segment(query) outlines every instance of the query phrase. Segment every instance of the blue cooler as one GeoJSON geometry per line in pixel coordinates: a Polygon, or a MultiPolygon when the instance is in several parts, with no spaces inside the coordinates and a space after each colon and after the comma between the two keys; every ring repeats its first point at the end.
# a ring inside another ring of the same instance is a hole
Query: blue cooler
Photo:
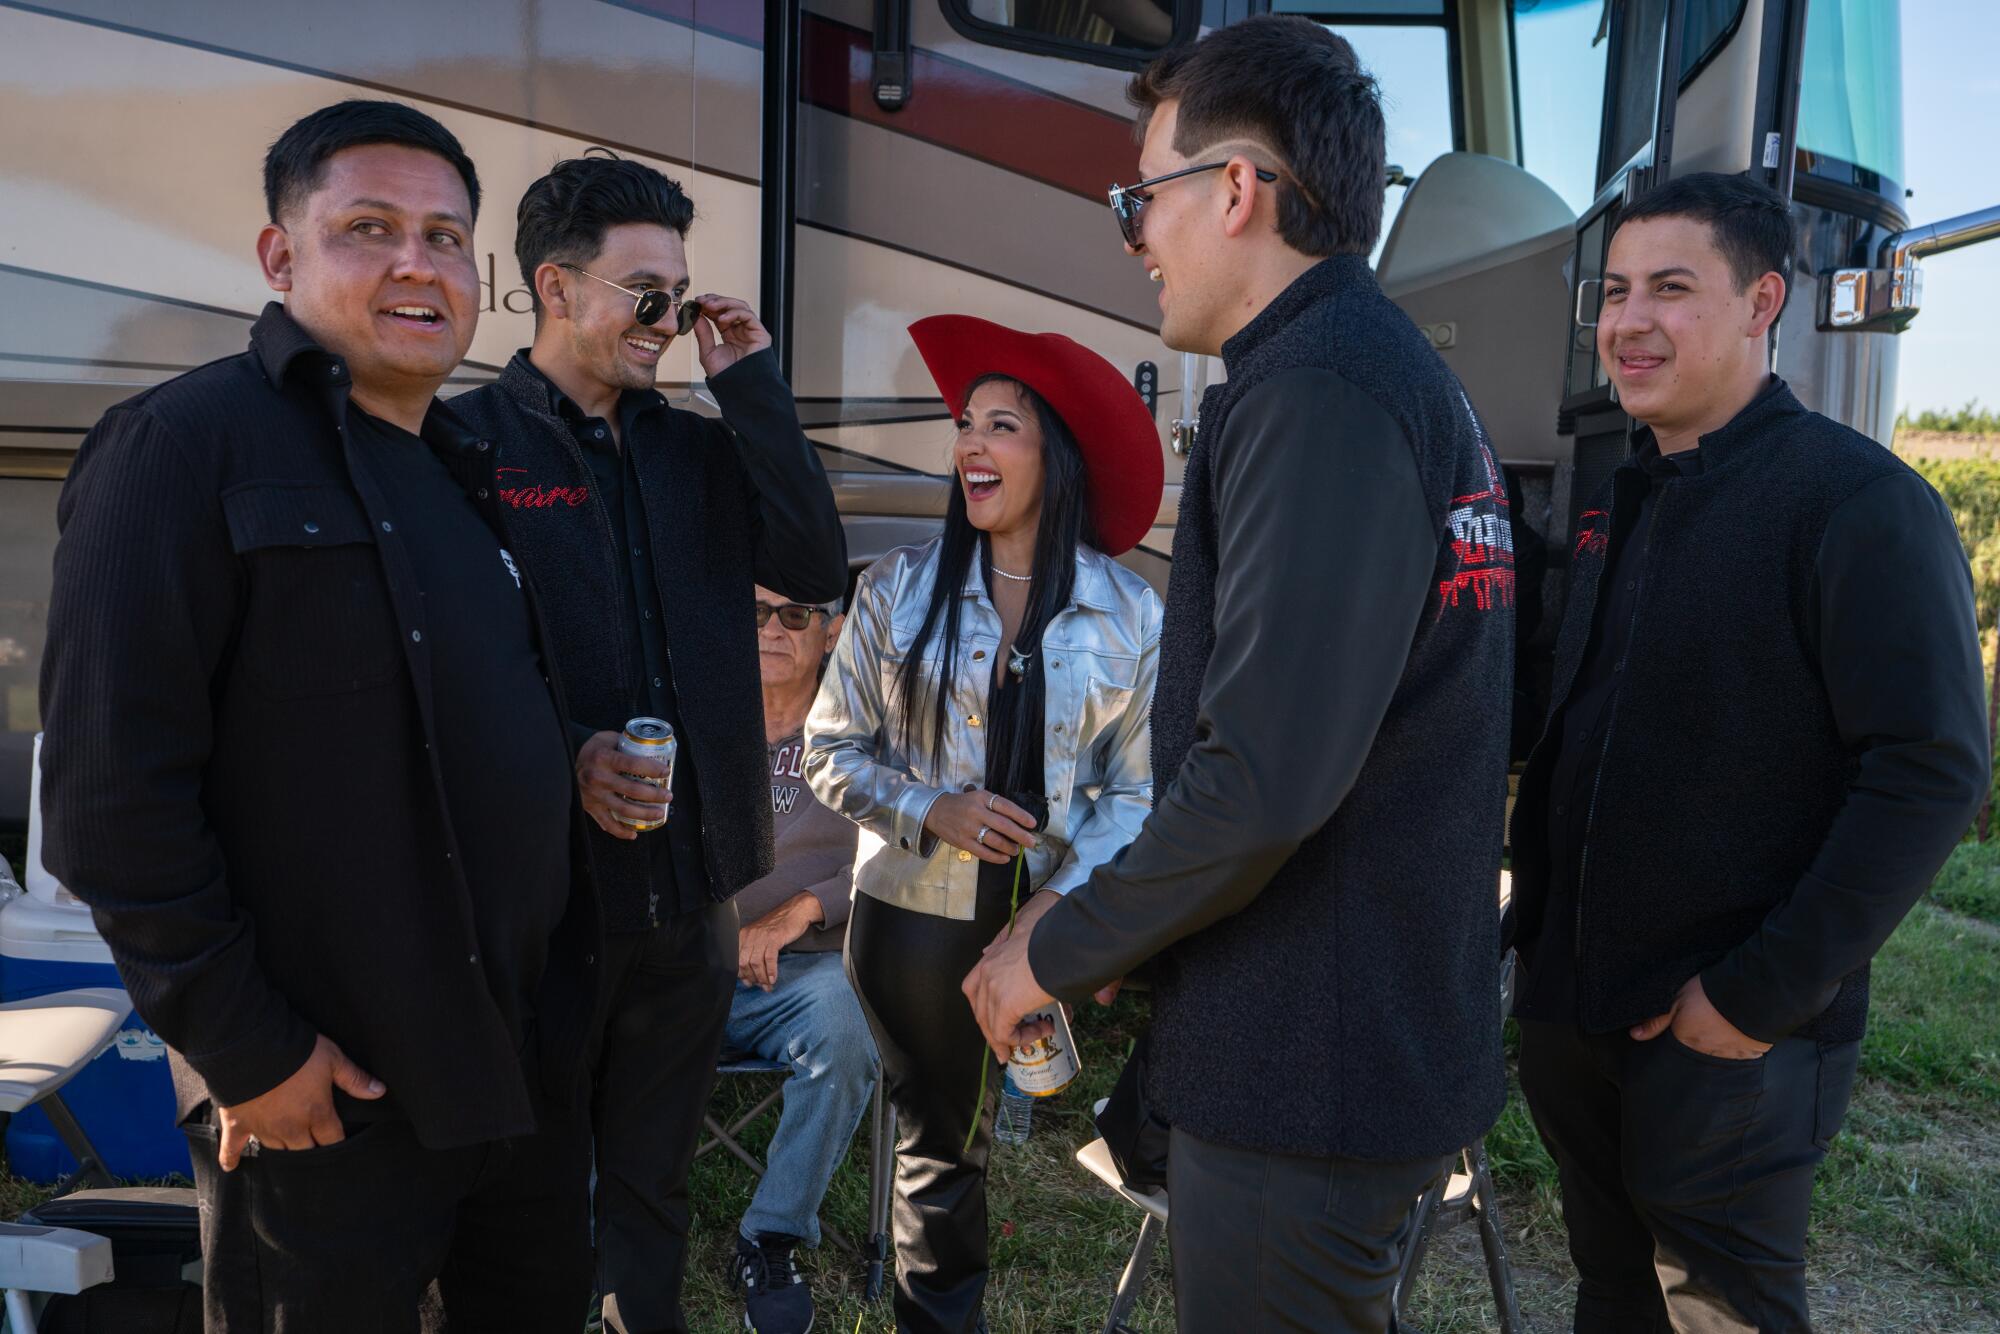
{"type": "MultiPolygon", "coordinates": [[[[174,1124],[175,1101],[163,1042],[134,1015],[104,1053],[64,1086],[61,1095],[113,1174],[126,1180],[190,1175],[189,1145],[174,1124]]],[[[22,894],[0,908],[0,1000],[19,1000],[82,987],[123,987],[107,947],[96,932],[88,909],[80,903],[48,903],[32,894],[22,894]]],[[[14,1176],[48,1184],[77,1165],[39,1106],[14,1115],[6,1131],[7,1158],[14,1176]]]]}

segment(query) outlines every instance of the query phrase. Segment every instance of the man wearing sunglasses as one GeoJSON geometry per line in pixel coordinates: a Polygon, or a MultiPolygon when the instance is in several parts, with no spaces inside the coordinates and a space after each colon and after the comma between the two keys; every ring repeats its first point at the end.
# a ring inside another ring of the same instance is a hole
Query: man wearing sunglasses
{"type": "Polygon", "coordinates": [[[497,445],[499,498],[513,553],[542,595],[572,728],[577,780],[591,828],[582,868],[601,900],[607,934],[598,1033],[589,1056],[597,1171],[595,1236],[606,1327],[624,1334],[686,1329],[680,1301],[688,1224],[687,1177],[738,974],[736,891],[772,871],[772,833],[752,591],[759,584],[809,605],[841,597],[846,577],[845,544],[830,489],[756,314],[741,299],[691,294],[685,239],[694,207],[677,183],[640,163],[590,155],[560,163],[528,189],[517,210],[516,254],[535,305],[535,342],[512,359],[497,382],[454,401],[497,445]],[[691,331],[722,422],[670,405],[654,386],[667,343],[691,331]],[[665,771],[615,749],[625,721],[639,714],[668,720],[680,743],[667,796],[641,780],[665,771]],[[664,819],[665,825],[640,834],[629,823],[664,819]]]}
{"type": "Polygon", "coordinates": [[[1385,1331],[1413,1200],[1460,1148],[1484,1135],[1502,1108],[1497,894],[1511,696],[1513,567],[1504,487],[1485,435],[1450,370],[1376,284],[1366,259],[1381,229],[1386,134],[1375,85],[1345,41],[1302,17],[1254,17],[1162,57],[1133,83],[1144,134],[1138,185],[1112,192],[1127,248],[1161,285],[1162,337],[1170,347],[1223,357],[1229,378],[1204,396],[1182,493],[1152,722],[1156,807],[1133,842],[1021,936],[994,946],[966,983],[988,1038],[1005,1050],[1021,1017],[1054,996],[1077,1004],[1157,956],[1148,1095],[1172,1131],[1168,1165],[1176,1301],[1181,1329],[1385,1331]]]}

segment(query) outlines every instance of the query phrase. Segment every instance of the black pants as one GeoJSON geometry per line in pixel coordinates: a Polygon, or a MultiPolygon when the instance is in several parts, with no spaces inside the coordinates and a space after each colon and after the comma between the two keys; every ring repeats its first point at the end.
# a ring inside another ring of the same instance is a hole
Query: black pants
{"type": "Polygon", "coordinates": [[[1186,1334],[1231,1334],[1235,1331],[1312,1331],[1318,1334],[1382,1334],[1390,1328],[1395,1281],[1418,1196],[1445,1168],[1445,1159],[1385,1162],[1278,1155],[1218,1145],[1174,1129],[1168,1157],[1169,1226],[1178,1328],[1186,1334]]]}
{"type": "Polygon", "coordinates": [[[982,1327],[982,1305],[988,1270],[988,1228],[985,1181],[993,1108],[1003,1077],[997,1065],[990,1072],[973,1142],[966,1148],[983,1066],[995,1065],[960,984],[1008,919],[1009,897],[982,885],[973,921],[959,921],[900,908],[857,893],[845,943],[848,972],[877,1045],[887,1094],[899,1118],[893,1229],[897,1262],[894,1308],[898,1330],[927,1334],[966,1334],[982,1327]]]}
{"type": "Polygon", "coordinates": [[[738,909],[727,902],[672,918],[649,931],[607,937],[602,997],[603,1013],[590,1054],[593,1081],[592,1118],[596,1144],[595,1236],[605,1325],[619,1334],[657,1334],[688,1329],[681,1303],[690,1218],[687,1183],[706,1105],[711,1091],[737,973],[738,909]]]}
{"type": "Polygon", "coordinates": [[[580,1328],[591,1293],[588,1212],[589,1138],[580,1107],[543,1115],[544,1126],[533,1136],[454,1149],[426,1150],[400,1118],[358,1124],[337,1144],[301,1151],[262,1150],[226,1174],[219,1168],[216,1127],[199,1121],[187,1125],[200,1210],[206,1328],[210,1334],[398,1334],[447,1330],[514,1331],[531,1334],[580,1328]]]}
{"type": "Polygon", "coordinates": [[[1814,1172],[1844,1115],[1857,1066],[1859,1043],[1784,1039],[1756,1060],[1734,1061],[1694,1052],[1667,1034],[1641,1044],[1621,1032],[1587,1036],[1569,1024],[1521,1022],[1520,1076],[1537,1128],[1558,1164],[1571,1251],[1580,1278],[1574,1329],[1580,1334],[1719,1333],[1723,1331],[1808,1331],[1804,1249],[1814,1172]]]}

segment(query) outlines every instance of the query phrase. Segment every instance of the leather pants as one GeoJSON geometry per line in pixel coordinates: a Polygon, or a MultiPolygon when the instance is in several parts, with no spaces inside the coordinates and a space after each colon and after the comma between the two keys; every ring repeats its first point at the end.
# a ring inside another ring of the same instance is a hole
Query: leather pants
{"type": "Polygon", "coordinates": [[[881,1056],[881,1073],[899,1125],[893,1227],[897,1263],[894,1308],[898,1330],[926,1334],[966,1334],[983,1328],[982,1303],[989,1269],[985,1170],[1002,1070],[991,1069],[971,1149],[965,1146],[983,1064],[994,1063],[960,985],[1008,919],[1011,867],[981,866],[975,920],[960,921],[904,909],[857,893],[846,940],[847,968],[881,1056]]]}

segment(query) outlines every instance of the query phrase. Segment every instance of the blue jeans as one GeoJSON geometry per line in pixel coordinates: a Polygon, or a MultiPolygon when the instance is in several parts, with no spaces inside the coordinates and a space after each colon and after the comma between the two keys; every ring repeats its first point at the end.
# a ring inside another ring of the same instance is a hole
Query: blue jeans
{"type": "Polygon", "coordinates": [[[832,1175],[844,1155],[874,1088],[878,1063],[874,1043],[837,951],[782,953],[777,984],[770,993],[738,981],[724,1037],[724,1052],[748,1054],[792,1067],[784,1087],[780,1120],[767,1156],[767,1170],[739,1227],[744,1238],[754,1240],[759,1233],[782,1233],[816,1246],[820,1238],[818,1211],[832,1175]]]}

